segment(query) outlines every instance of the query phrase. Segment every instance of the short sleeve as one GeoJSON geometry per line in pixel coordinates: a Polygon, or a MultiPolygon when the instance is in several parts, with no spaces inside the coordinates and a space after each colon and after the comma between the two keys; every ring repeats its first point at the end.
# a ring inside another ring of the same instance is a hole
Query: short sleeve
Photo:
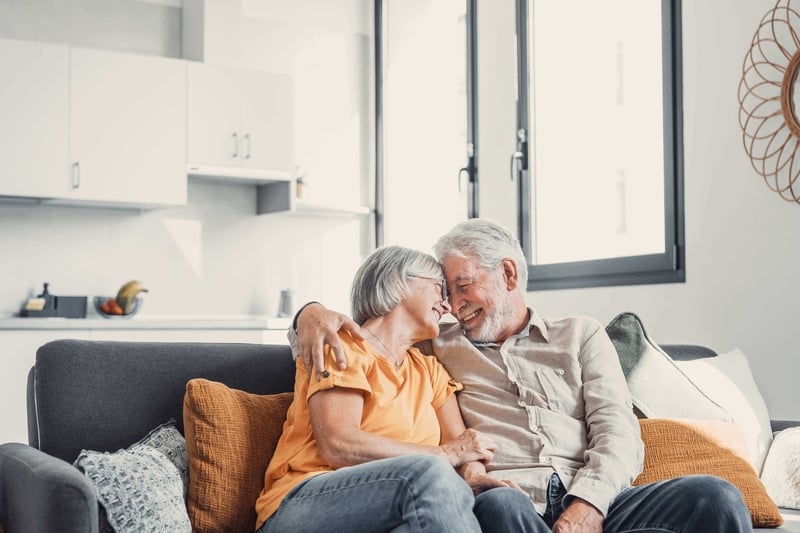
{"type": "Polygon", "coordinates": [[[422,360],[430,375],[433,394],[432,404],[433,408],[438,410],[455,392],[463,390],[463,385],[452,378],[435,356],[424,355],[414,348],[411,349],[417,351],[416,355],[422,360]]]}
{"type": "Polygon", "coordinates": [[[369,395],[373,392],[367,378],[367,374],[375,359],[370,355],[347,333],[340,333],[341,343],[348,366],[342,371],[336,364],[333,352],[329,346],[325,345],[324,352],[325,367],[329,375],[318,380],[314,377],[310,379],[306,400],[317,392],[337,387],[360,390],[369,395]]]}

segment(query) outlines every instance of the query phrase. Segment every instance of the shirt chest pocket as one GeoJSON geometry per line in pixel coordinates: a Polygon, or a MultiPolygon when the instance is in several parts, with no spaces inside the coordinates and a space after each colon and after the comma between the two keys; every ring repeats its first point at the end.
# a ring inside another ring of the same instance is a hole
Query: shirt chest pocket
{"type": "Polygon", "coordinates": [[[574,418],[583,419],[585,415],[580,384],[571,380],[568,374],[562,369],[543,368],[536,370],[536,378],[546,399],[549,409],[562,413],[574,418]]]}

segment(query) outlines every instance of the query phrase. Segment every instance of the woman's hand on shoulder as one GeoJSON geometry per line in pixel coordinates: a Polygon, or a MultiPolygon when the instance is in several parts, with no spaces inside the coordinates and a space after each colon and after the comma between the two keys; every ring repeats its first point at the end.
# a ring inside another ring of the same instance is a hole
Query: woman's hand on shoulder
{"type": "Polygon", "coordinates": [[[467,429],[455,438],[440,446],[441,450],[452,466],[457,467],[472,461],[479,461],[485,464],[489,462],[493,459],[496,446],[494,439],[487,435],[473,429],[467,429]]]}

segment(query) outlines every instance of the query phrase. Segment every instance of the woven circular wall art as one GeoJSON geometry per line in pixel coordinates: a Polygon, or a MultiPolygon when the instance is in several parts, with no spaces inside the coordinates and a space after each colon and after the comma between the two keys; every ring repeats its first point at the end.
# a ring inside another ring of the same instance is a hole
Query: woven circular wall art
{"type": "Polygon", "coordinates": [[[754,168],[763,178],[768,186],[786,200],[800,203],[800,125],[795,109],[795,94],[800,66],[800,14],[792,5],[792,0],[778,0],[774,8],[767,12],[756,30],[750,49],[744,59],[742,76],[739,86],[739,119],[743,134],[744,146],[754,168]]]}

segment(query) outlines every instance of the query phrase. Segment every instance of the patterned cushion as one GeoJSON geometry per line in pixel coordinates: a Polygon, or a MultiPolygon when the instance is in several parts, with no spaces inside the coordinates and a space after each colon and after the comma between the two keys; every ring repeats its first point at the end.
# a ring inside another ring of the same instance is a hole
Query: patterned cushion
{"type": "MultiPolygon", "coordinates": [[[[185,505],[187,458],[184,440],[172,421],[156,428],[141,440],[127,448],[113,453],[83,450],[74,463],[84,474],[94,486],[110,527],[118,533],[138,531],[150,531],[191,532],[191,527],[185,505]]],[[[107,526],[101,523],[100,531],[107,530],[107,526]]]]}
{"type": "Polygon", "coordinates": [[[761,479],[771,497],[782,507],[800,510],[800,427],[791,427],[777,433],[765,461],[761,479]]]}
{"type": "Polygon", "coordinates": [[[193,379],[188,382],[184,402],[184,425],[190,464],[190,480],[187,506],[194,533],[252,533],[256,526],[255,503],[264,483],[265,471],[280,437],[287,410],[294,394],[257,395],[228,387],[222,383],[201,379],[193,379]]]}

